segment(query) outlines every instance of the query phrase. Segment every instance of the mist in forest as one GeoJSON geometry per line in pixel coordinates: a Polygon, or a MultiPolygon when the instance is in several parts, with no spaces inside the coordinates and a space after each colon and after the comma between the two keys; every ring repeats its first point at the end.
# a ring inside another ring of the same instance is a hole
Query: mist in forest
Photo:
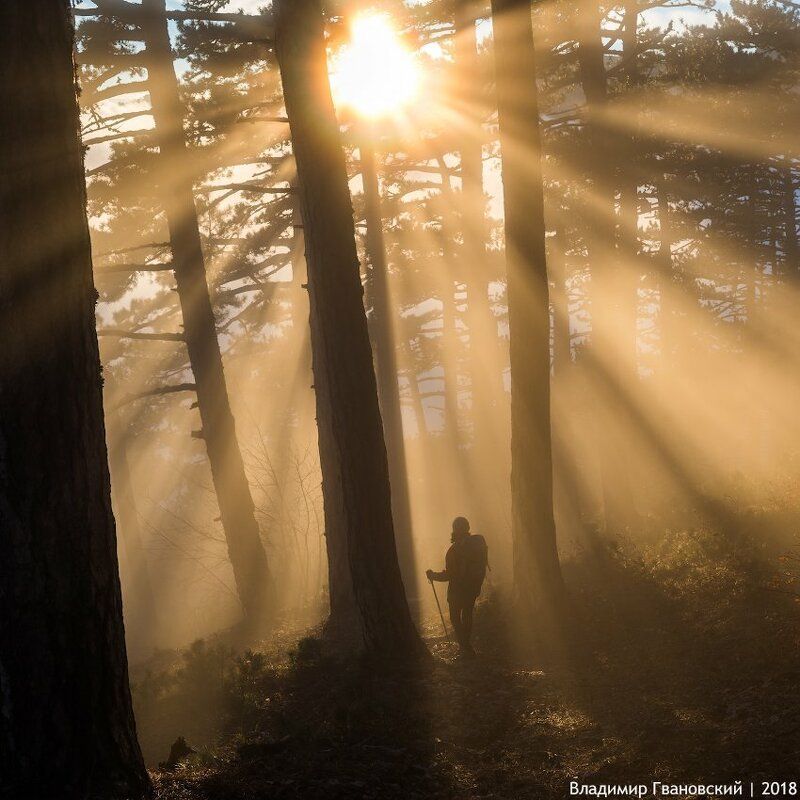
{"type": "MultiPolygon", "coordinates": [[[[603,91],[580,83],[591,57],[575,41],[580,12],[550,1],[536,6],[549,286],[555,494],[559,552],[565,560],[610,543],[635,547],[664,529],[700,525],[711,515],[772,506],[796,486],[798,375],[786,367],[797,347],[791,322],[797,291],[796,188],[786,103],[793,103],[794,51],[788,41],[795,14],[777,3],[750,3],[717,10],[619,7],[606,14],[603,91]],[[712,64],[717,73],[696,74],[702,63],[712,64]]],[[[296,180],[276,65],[243,26],[181,19],[168,25],[176,85],[188,152],[183,176],[157,158],[158,127],[146,88],[163,77],[148,73],[141,41],[128,41],[112,19],[87,11],[77,25],[85,141],[108,430],[126,607],[156,614],[141,626],[128,617],[129,646],[142,657],[154,646],[178,646],[232,624],[241,614],[205,449],[185,346],[174,338],[185,325],[172,273],[163,198],[177,183],[191,182],[236,432],[282,619],[311,623],[324,616],[327,571],[310,362],[302,223],[295,197],[296,180]]],[[[491,111],[491,25],[439,34],[434,6],[422,3],[403,9],[387,5],[333,25],[328,44],[334,97],[343,127],[370,331],[376,358],[390,348],[393,369],[377,367],[383,417],[400,413],[403,454],[397,459],[397,435],[387,435],[392,483],[406,486],[410,516],[397,536],[408,537],[404,576],[411,604],[432,610],[420,571],[441,562],[453,516],[463,515],[492,542],[492,580],[501,586],[511,580],[508,324],[496,118],[491,111]]],[[[761,534],[770,550],[792,547],[792,531],[765,524],[761,534]]],[[[522,163],[537,161],[539,153],[521,152],[522,163]]]]}
{"type": "MultiPolygon", "coordinates": [[[[28,105],[21,124],[5,113],[12,151],[37,129],[34,197],[72,193],[73,229],[57,230],[58,213],[0,207],[12,256],[22,249],[13,237],[42,225],[25,258],[40,271],[83,253],[64,286],[47,280],[45,306],[83,320],[85,355],[67,349],[66,325],[13,338],[0,378],[21,389],[0,411],[34,415],[37,365],[50,364],[48,398],[81,383],[52,426],[23,422],[0,432],[0,501],[8,450],[26,465],[8,486],[32,485],[58,419],[91,417],[99,386],[73,378],[96,362],[85,297],[93,274],[108,476],[99,414],[53,448],[69,474],[94,465],[69,491],[36,489],[57,519],[69,494],[85,491],[96,504],[86,553],[102,554],[106,632],[77,633],[76,650],[107,638],[118,660],[106,669],[130,753],[98,762],[133,764],[126,786],[194,764],[192,797],[218,797],[211,773],[239,781],[231,760],[270,765],[269,790],[278,782],[277,752],[299,773],[310,750],[334,797],[452,796],[560,796],[566,774],[630,780],[635,739],[652,771],[681,762],[669,778],[706,780],[680,744],[722,729],[739,731],[711,760],[728,780],[754,707],[782,708],[783,667],[752,661],[728,684],[716,678],[742,641],[765,659],[798,647],[800,447],[799,224],[800,10],[789,0],[625,0],[617,4],[552,0],[272,0],[74,0],[48,22],[13,0],[0,19],[10,53],[18,30],[75,30],[40,46],[61,59],[58,143],[28,105]],[[456,608],[451,555],[466,531],[489,546],[464,618],[456,608]],[[429,674],[406,672],[380,687],[360,658],[436,664],[429,674]],[[355,747],[395,765],[365,789],[355,747]],[[414,794],[400,794],[406,760],[421,764],[414,794]],[[509,735],[493,770],[470,762],[509,735]],[[78,150],[83,151],[91,269],[81,203],[78,150]],[[473,609],[477,658],[489,663],[485,678],[471,672],[473,609]],[[512,718],[538,726],[527,751],[512,718]],[[77,111],[66,53],[74,57],[77,111]],[[369,710],[385,701],[385,727],[369,710]],[[327,753],[346,765],[330,776],[327,753]],[[646,649],[656,678],[638,663],[646,649]]],[[[790,722],[773,712],[753,735],[780,764],[790,722]]],[[[0,259],[0,308],[28,309],[23,279],[0,259]]],[[[1,195],[26,192],[11,156],[0,163],[1,195]]],[[[34,323],[20,311],[0,332],[8,341],[34,323]]],[[[50,102],[43,66],[28,80],[34,97],[50,102]]],[[[155,778],[157,797],[179,790],[155,778]]],[[[76,786],[93,781],[75,766],[76,786]]],[[[24,62],[16,47],[8,74],[24,62]]]]}

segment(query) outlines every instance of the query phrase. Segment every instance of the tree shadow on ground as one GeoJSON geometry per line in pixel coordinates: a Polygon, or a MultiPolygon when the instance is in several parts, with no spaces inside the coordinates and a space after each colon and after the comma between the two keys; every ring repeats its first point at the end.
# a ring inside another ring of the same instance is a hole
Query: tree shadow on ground
{"type": "MultiPolygon", "coordinates": [[[[488,761],[503,765],[517,788],[499,784],[497,775],[482,774],[477,795],[564,797],[571,779],[587,783],[649,783],[653,780],[680,781],[746,780],[782,773],[797,757],[797,702],[793,689],[800,662],[797,655],[798,632],[796,607],[767,589],[767,574],[744,549],[734,558],[723,558],[720,553],[691,554],[678,569],[656,569],[612,553],[606,559],[574,564],[568,571],[577,619],[566,646],[551,652],[539,637],[541,675],[534,673],[515,701],[519,706],[516,719],[493,745],[488,761]]],[[[524,671],[508,669],[508,681],[519,681],[524,671]]],[[[679,553],[688,546],[680,538],[669,547],[679,553]]],[[[694,537],[708,550],[708,530],[694,537]]],[[[484,643],[483,648],[497,649],[497,644],[484,643]]],[[[508,621],[508,611],[495,616],[508,621]]],[[[494,625],[487,636],[495,637],[494,625]]]]}
{"type": "Polygon", "coordinates": [[[497,596],[481,603],[476,619],[477,660],[459,660],[455,646],[441,634],[439,618],[430,618],[422,628],[435,659],[411,671],[393,665],[329,660],[312,640],[302,643],[292,663],[249,687],[249,710],[237,722],[238,733],[213,755],[155,780],[160,798],[324,797],[329,798],[564,798],[572,780],[590,784],[751,780],[782,775],[798,756],[796,677],[799,673],[797,607],[765,585],[768,573],[743,543],[701,529],[669,536],[661,549],[635,558],[615,551],[570,563],[565,572],[573,597],[574,623],[556,648],[549,646],[534,620],[519,619],[512,604],[497,596]],[[516,633],[521,626],[529,632],[522,640],[516,633]]]}
{"type": "Polygon", "coordinates": [[[284,798],[403,798],[448,796],[449,777],[437,762],[437,744],[431,732],[429,686],[431,663],[408,666],[359,660],[343,661],[324,655],[317,639],[305,639],[270,696],[262,699],[261,713],[253,720],[248,734],[205,763],[188,764],[185,771],[157,777],[159,797],[190,797],[224,798],[275,797],[284,798]]]}

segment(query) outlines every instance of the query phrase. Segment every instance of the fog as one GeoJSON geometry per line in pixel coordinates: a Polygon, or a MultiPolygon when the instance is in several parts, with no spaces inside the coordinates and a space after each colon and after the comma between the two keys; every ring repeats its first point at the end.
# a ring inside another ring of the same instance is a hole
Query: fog
{"type": "MultiPolygon", "coordinates": [[[[681,22],[678,9],[640,21],[639,41],[651,44],[634,75],[620,76],[621,36],[605,38],[611,98],[601,105],[587,98],[574,71],[557,60],[574,47],[562,5],[546,2],[533,13],[540,44],[545,202],[552,327],[551,357],[555,495],[559,550],[565,565],[611,547],[635,551],[676,532],[744,518],[774,557],[792,547],[794,531],[777,510],[797,491],[799,374],[795,371],[797,284],[796,187],[785,103],[796,102],[779,91],[786,62],[760,63],[744,84],[726,85],[722,74],[698,80],[682,47],[700,64],[714,55],[713,14],[681,22]]],[[[231,410],[276,598],[271,625],[303,627],[324,622],[328,576],[310,351],[302,221],[295,199],[296,178],[274,57],[257,43],[232,44],[206,23],[170,23],[189,151],[181,165],[159,162],[147,87],[162,79],[136,60],[142,45],[89,16],[78,26],[83,110],[106,410],[130,659],[143,661],[157,648],[175,648],[238,624],[242,613],[203,439],[171,258],[163,198],[188,181],[192,185],[231,410]]],[[[478,59],[470,69],[459,63],[459,38],[426,26],[424,3],[396,22],[402,55],[414,68],[394,105],[391,85],[378,95],[379,115],[358,104],[377,102],[357,84],[346,34],[334,25],[329,44],[332,76],[346,148],[373,350],[393,348],[397,375],[380,385],[381,402],[400,402],[411,525],[396,532],[412,541],[404,578],[413,610],[420,618],[436,611],[423,570],[441,568],[454,516],[465,515],[490,544],[491,583],[501,589],[511,584],[510,401],[507,306],[497,123],[491,108],[491,37],[482,24],[478,59]],[[385,254],[385,295],[376,294],[376,265],[368,250],[368,230],[378,225],[385,254]],[[374,152],[379,209],[365,208],[364,136],[374,152]],[[459,155],[469,146],[482,160],[470,179],[459,155]]],[[[391,440],[387,434],[393,489],[401,485],[391,440]]],[[[610,10],[607,25],[621,31],[620,10],[610,10]]]]}

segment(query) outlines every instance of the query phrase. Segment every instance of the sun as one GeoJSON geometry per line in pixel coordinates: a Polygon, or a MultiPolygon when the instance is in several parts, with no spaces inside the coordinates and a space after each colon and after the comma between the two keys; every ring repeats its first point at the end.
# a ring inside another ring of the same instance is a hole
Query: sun
{"type": "Polygon", "coordinates": [[[388,15],[374,12],[359,15],[352,22],[350,28],[350,40],[332,59],[331,79],[334,96],[338,105],[347,106],[365,118],[376,119],[397,113],[417,96],[420,82],[420,74],[418,65],[412,54],[404,47],[388,15]]]}

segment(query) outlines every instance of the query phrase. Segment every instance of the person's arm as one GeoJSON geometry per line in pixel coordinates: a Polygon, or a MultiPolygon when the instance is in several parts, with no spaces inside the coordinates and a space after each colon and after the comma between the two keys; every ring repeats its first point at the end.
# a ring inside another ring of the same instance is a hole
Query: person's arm
{"type": "Polygon", "coordinates": [[[436,572],[430,569],[426,571],[426,575],[429,581],[447,582],[450,580],[452,553],[453,548],[452,547],[448,549],[445,560],[445,569],[440,572],[436,572]]]}
{"type": "Polygon", "coordinates": [[[445,562],[445,569],[440,572],[436,572],[430,569],[426,571],[427,578],[432,581],[446,582],[450,581],[452,572],[453,560],[453,547],[451,546],[447,552],[445,562]]]}

